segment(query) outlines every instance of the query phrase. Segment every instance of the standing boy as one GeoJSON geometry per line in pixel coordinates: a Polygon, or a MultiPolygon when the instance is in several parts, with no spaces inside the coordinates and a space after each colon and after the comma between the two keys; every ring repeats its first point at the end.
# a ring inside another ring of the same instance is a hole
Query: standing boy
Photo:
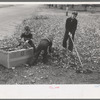
{"type": "Polygon", "coordinates": [[[71,17],[67,18],[65,28],[65,33],[63,41],[63,47],[66,48],[67,48],[67,42],[69,38],[69,40],[68,51],[69,49],[72,53],[73,49],[73,43],[71,39],[72,38],[74,42],[74,37],[77,26],[77,19],[76,18],[78,14],[77,12],[73,12],[71,17]],[[70,35],[70,36],[69,37],[69,35],[70,35]],[[71,38],[70,39],[70,37],[71,37],[71,38]]]}

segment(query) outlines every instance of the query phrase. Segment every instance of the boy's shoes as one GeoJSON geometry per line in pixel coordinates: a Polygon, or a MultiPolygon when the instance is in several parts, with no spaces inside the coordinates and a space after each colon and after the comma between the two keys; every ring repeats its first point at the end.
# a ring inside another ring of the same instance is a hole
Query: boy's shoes
{"type": "Polygon", "coordinates": [[[74,56],[75,54],[75,52],[68,50],[68,52],[69,54],[74,56]]]}
{"type": "Polygon", "coordinates": [[[33,66],[37,63],[29,62],[28,62],[28,63],[29,66],[33,66]]]}
{"type": "Polygon", "coordinates": [[[47,61],[43,61],[43,64],[47,64],[48,62],[47,61]]]}

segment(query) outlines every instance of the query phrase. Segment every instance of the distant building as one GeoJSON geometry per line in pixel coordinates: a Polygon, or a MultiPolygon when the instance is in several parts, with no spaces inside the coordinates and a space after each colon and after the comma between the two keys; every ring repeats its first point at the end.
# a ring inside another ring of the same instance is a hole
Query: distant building
{"type": "Polygon", "coordinates": [[[70,5],[69,8],[71,10],[84,11],[99,12],[100,10],[100,5],[70,5]]]}
{"type": "Polygon", "coordinates": [[[67,4],[69,5],[65,4],[67,5],[62,5],[54,4],[53,7],[61,9],[65,9],[65,11],[67,6],[68,8],[68,10],[83,11],[87,11],[96,12],[100,12],[100,4],[85,4],[77,5],[73,5],[67,4]]]}

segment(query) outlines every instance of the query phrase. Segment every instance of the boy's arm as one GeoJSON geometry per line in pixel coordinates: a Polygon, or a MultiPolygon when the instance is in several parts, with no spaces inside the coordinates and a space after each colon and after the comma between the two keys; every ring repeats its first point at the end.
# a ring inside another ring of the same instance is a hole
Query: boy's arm
{"type": "Polygon", "coordinates": [[[68,24],[68,19],[66,19],[65,28],[67,28],[68,24]]]}
{"type": "Polygon", "coordinates": [[[18,39],[19,45],[17,46],[20,46],[24,41],[24,39],[23,32],[20,37],[20,39],[18,39]]]}
{"type": "Polygon", "coordinates": [[[24,33],[22,33],[20,37],[21,39],[20,38],[21,42],[24,42],[24,33]]]}
{"type": "Polygon", "coordinates": [[[68,18],[66,19],[65,28],[66,30],[70,28],[69,27],[70,18],[68,18]]]}
{"type": "Polygon", "coordinates": [[[72,35],[75,35],[75,32],[77,28],[77,22],[78,24],[77,19],[74,23],[74,26],[71,32],[72,35]]]}
{"type": "Polygon", "coordinates": [[[77,23],[78,23],[76,19],[76,21],[74,31],[76,31],[77,27],[77,23]]]}
{"type": "Polygon", "coordinates": [[[74,24],[73,30],[72,33],[76,33],[75,32],[77,28],[77,22],[78,24],[77,19],[74,24]]]}

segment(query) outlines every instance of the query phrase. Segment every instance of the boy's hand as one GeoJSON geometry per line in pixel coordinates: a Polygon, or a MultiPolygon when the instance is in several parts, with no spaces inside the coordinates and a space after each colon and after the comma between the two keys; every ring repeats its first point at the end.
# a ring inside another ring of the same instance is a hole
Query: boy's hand
{"type": "Polygon", "coordinates": [[[24,44],[25,49],[26,48],[30,48],[31,47],[29,43],[28,42],[27,40],[24,44]]]}
{"type": "Polygon", "coordinates": [[[21,42],[24,42],[24,38],[23,39],[22,37],[21,42]]]}
{"type": "Polygon", "coordinates": [[[28,45],[28,40],[26,40],[25,42],[24,40],[24,45],[28,45]]]}
{"type": "Polygon", "coordinates": [[[72,39],[72,35],[69,31],[69,35],[72,39]]]}
{"type": "Polygon", "coordinates": [[[26,40],[25,43],[28,43],[29,41],[30,40],[26,40]]]}

